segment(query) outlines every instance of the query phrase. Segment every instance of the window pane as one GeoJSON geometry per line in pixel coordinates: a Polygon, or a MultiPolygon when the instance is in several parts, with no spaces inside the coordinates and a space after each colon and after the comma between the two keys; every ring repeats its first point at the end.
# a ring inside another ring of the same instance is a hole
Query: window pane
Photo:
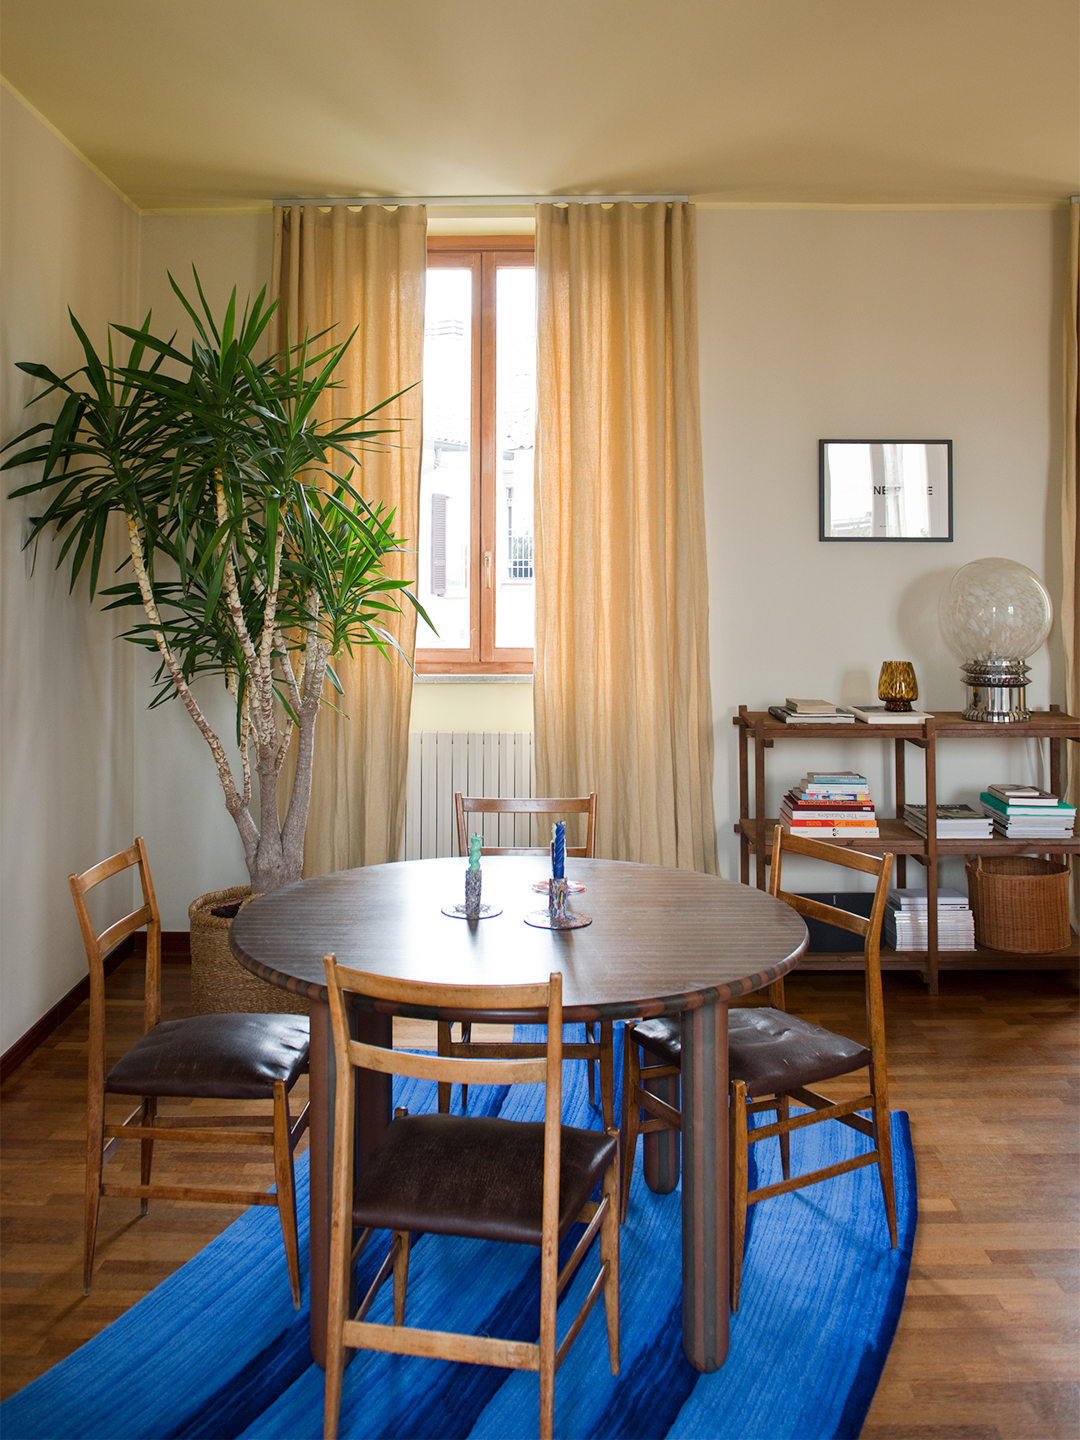
{"type": "Polygon", "coordinates": [[[468,269],[432,268],[427,271],[423,381],[423,448],[420,497],[418,596],[438,633],[419,620],[416,641],[417,647],[450,649],[470,647],[469,553],[471,504],[471,471],[472,275],[468,269]]]}
{"type": "Polygon", "coordinates": [[[534,643],[533,502],[536,374],[535,269],[519,266],[503,266],[496,270],[496,569],[497,573],[495,647],[531,648],[534,643]]]}

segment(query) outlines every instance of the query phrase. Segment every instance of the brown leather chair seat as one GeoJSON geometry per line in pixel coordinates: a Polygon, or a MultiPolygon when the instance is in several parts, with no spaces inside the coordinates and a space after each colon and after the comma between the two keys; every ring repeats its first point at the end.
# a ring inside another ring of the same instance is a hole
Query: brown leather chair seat
{"type": "MultiPolygon", "coordinates": [[[[728,1011],[729,1079],[744,1081],[751,1096],[780,1093],[865,1067],[870,1063],[870,1051],[862,1045],[785,1012],[768,1007],[740,1007],[728,1011]]],[[[665,1064],[681,1064],[681,1026],[678,1017],[659,1017],[635,1024],[629,1038],[665,1064]]]]}
{"type": "Polygon", "coordinates": [[[872,1061],[870,1051],[861,1044],[782,1011],[768,1007],[737,1008],[729,1012],[729,1079],[743,1081],[750,1096],[780,1094],[865,1067],[872,1061]]]}
{"type": "MultiPolygon", "coordinates": [[[[545,1124],[438,1114],[396,1117],[367,1163],[354,1193],[353,1224],[358,1228],[393,1228],[541,1246],[545,1124]]],[[[558,1232],[561,1239],[579,1215],[616,1153],[618,1141],[605,1133],[562,1126],[558,1232]]]]}
{"type": "Polygon", "coordinates": [[[106,1076],[105,1087],[108,1092],[141,1096],[230,1099],[273,1099],[275,1082],[283,1082],[289,1090],[307,1066],[310,1027],[306,1016],[229,1013],[198,1016],[159,1023],[140,1038],[106,1076]]]}
{"type": "Polygon", "coordinates": [[[636,1042],[663,1063],[679,1065],[681,1061],[681,1019],[677,1016],[662,1016],[640,1022],[633,1026],[629,1035],[624,1037],[626,1043],[636,1042]]]}

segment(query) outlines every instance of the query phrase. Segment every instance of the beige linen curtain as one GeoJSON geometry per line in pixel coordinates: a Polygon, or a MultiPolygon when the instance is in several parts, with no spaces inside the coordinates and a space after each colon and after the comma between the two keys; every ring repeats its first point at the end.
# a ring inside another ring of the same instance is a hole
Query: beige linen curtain
{"type": "MultiPolygon", "coordinates": [[[[426,266],[426,209],[420,205],[396,208],[300,205],[275,208],[271,296],[280,300],[278,340],[284,343],[286,322],[291,340],[335,326],[328,338],[341,340],[356,328],[357,333],[338,373],[345,382],[329,399],[337,416],[357,414],[421,380],[426,266]]],[[[412,673],[399,656],[389,663],[374,647],[365,646],[334,661],[345,695],[326,692],[342,713],[326,707],[318,720],[314,777],[305,851],[305,876],[398,859],[403,837],[412,673]]],[[[368,500],[396,509],[395,533],[413,543],[417,534],[421,448],[421,402],[419,386],[383,412],[397,421],[400,431],[381,452],[364,454],[357,487],[368,500]]],[[[413,656],[415,636],[414,611],[407,605],[401,617],[388,623],[406,654],[413,656]]],[[[415,554],[392,558],[390,573],[415,580],[415,554]]]]}
{"type": "MultiPolygon", "coordinates": [[[[1064,418],[1065,422],[1062,495],[1063,588],[1061,614],[1066,678],[1066,708],[1073,715],[1080,715],[1080,658],[1077,654],[1078,606],[1077,568],[1080,561],[1080,520],[1077,502],[1077,457],[1080,422],[1080,203],[1075,198],[1070,205],[1070,231],[1065,299],[1064,352],[1064,418]]],[[[1080,804],[1080,765],[1074,745],[1066,745],[1069,756],[1067,798],[1072,805],[1080,804]]],[[[1080,924],[1080,867],[1074,859],[1073,890],[1074,907],[1073,924],[1080,924]]]]}
{"type": "Polygon", "coordinates": [[[598,793],[597,853],[603,856],[717,873],[712,797],[712,742],[697,357],[694,207],[682,203],[639,206],[621,202],[609,208],[596,204],[537,206],[538,348],[538,470],[535,525],[536,557],[535,747],[538,794],[598,793]]]}

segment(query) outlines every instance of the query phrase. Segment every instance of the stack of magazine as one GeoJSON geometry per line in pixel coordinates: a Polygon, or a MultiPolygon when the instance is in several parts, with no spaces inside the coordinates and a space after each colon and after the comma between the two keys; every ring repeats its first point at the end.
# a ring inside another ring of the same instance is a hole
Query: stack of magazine
{"type": "MultiPolygon", "coordinates": [[[[936,835],[938,839],[992,839],[993,821],[967,804],[949,804],[939,804],[936,808],[936,835]]],[[[906,804],[904,808],[904,822],[906,826],[925,838],[928,834],[927,809],[925,805],[906,804]]]]}
{"type": "Polygon", "coordinates": [[[854,724],[854,716],[832,703],[824,700],[788,697],[783,705],[770,706],[769,714],[784,723],[805,724],[854,724]]]}
{"type": "MultiPolygon", "coordinates": [[[[926,950],[928,946],[928,898],[926,888],[893,888],[889,890],[882,930],[882,940],[896,951],[926,950]]],[[[974,948],[974,918],[965,895],[956,889],[941,886],[938,890],[937,913],[938,932],[937,947],[939,951],[966,951],[974,948]]]]}
{"type": "Polygon", "coordinates": [[[780,823],[793,834],[821,840],[839,839],[860,840],[877,838],[880,833],[866,778],[852,771],[822,773],[812,773],[805,777],[783,798],[780,814],[780,823]]]}
{"type": "Polygon", "coordinates": [[[1055,795],[1035,788],[1003,783],[989,786],[980,796],[983,813],[991,819],[995,834],[1012,839],[1041,838],[1067,839],[1073,837],[1077,807],[1068,805],[1055,795]]]}

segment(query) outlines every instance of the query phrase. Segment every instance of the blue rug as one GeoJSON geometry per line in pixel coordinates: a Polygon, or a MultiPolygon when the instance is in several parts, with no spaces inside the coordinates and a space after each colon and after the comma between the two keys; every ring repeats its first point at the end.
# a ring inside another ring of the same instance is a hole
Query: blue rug
{"type": "MultiPolygon", "coordinates": [[[[626,1437],[630,1440],[841,1440],[858,1436],[884,1363],[902,1305],[915,1227],[916,1186],[907,1116],[893,1114],[900,1249],[890,1252],[877,1171],[871,1166],[751,1208],[740,1314],[732,1317],[730,1358],[713,1376],[698,1375],[681,1350],[680,1195],[655,1196],[642,1183],[640,1149],[627,1223],[622,1229],[622,1363],[619,1377],[610,1377],[602,1304],[591,1316],[556,1378],[556,1434],[565,1438],[626,1437]]],[[[276,1212],[255,1207],[124,1316],[0,1407],[3,1440],[315,1440],[322,1435],[323,1373],[309,1362],[307,1303],[307,1156],[296,1167],[305,1308],[292,1310],[276,1212]]],[[[358,1355],[344,1375],[341,1440],[528,1437],[537,1434],[537,1380],[531,1373],[367,1353],[358,1355]]],[[[408,1300],[408,1322],[534,1340],[537,1332],[538,1251],[424,1235],[414,1245],[408,1300]]],[[[793,1170],[830,1164],[866,1147],[860,1136],[840,1125],[821,1125],[792,1136],[793,1170]]],[[[539,1089],[480,1087],[470,1092],[470,1111],[518,1117],[538,1111],[539,1089]]],[[[601,1123],[586,1101],[583,1064],[565,1070],[564,1120],[584,1127],[601,1123]]],[[[434,1108],[434,1086],[406,1080],[395,1089],[395,1102],[417,1112],[434,1108]]],[[[593,1266],[585,1263],[561,1309],[568,1324],[586,1290],[593,1266]]],[[[756,1184],[779,1178],[777,1146],[761,1144],[756,1184]]],[[[361,1261],[361,1282],[382,1262],[382,1245],[361,1261]]],[[[389,1285],[374,1306],[371,1318],[389,1320],[389,1285]]]]}

